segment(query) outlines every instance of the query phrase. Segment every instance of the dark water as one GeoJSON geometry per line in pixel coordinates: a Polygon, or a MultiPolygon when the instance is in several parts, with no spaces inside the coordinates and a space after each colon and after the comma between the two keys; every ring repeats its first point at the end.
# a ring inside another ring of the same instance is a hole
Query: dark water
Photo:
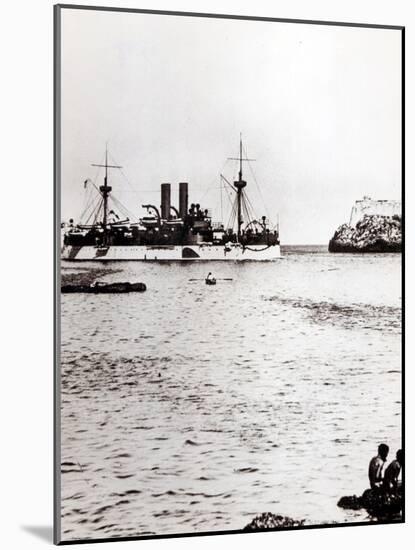
{"type": "MultiPolygon", "coordinates": [[[[62,530],[64,539],[126,536],[241,529],[258,513],[269,511],[316,523],[363,521],[367,513],[341,510],[335,505],[342,495],[362,492],[367,486],[367,465],[379,442],[387,441],[393,454],[400,445],[401,415],[401,255],[329,255],[321,247],[286,248],[284,259],[270,263],[155,264],[130,262],[111,264],[123,272],[107,275],[106,280],[144,281],[149,288],[145,294],[117,295],[62,295],[62,530]],[[201,281],[188,280],[205,276],[211,270],[218,277],[233,277],[210,288],[201,281]]],[[[65,272],[97,268],[96,263],[63,264],[65,272]]]]}

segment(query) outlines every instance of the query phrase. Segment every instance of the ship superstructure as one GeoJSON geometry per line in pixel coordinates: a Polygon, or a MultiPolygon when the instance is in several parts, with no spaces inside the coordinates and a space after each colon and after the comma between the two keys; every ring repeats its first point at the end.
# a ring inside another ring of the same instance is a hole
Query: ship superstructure
{"type": "Polygon", "coordinates": [[[221,179],[234,196],[228,224],[213,222],[210,210],[194,203],[189,204],[189,186],[187,182],[179,182],[179,198],[177,208],[171,204],[171,183],[161,183],[161,205],[143,204],[146,215],[134,221],[130,215],[121,220],[116,209],[126,211],[112,193],[112,188],[108,182],[109,169],[121,169],[119,165],[108,164],[108,152],[106,152],[104,165],[92,165],[103,167],[105,171],[103,184],[98,187],[94,186],[97,196],[97,200],[85,223],[74,224],[72,219],[64,232],[61,256],[63,260],[139,260],[143,261],[188,260],[272,260],[280,258],[279,233],[277,228],[271,229],[266,216],[255,219],[250,201],[245,192],[247,184],[243,177],[242,162],[249,159],[243,157],[242,138],[238,158],[239,166],[238,179],[231,184],[222,174],[221,179]]]}

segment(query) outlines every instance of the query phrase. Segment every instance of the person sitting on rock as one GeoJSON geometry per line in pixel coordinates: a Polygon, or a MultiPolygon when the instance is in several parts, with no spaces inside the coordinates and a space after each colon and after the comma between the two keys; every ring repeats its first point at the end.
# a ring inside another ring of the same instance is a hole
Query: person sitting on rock
{"type": "Polygon", "coordinates": [[[400,473],[403,466],[403,453],[401,449],[396,452],[396,459],[392,461],[386,469],[383,482],[383,486],[386,492],[395,492],[398,486],[398,478],[400,473]]]}
{"type": "Polygon", "coordinates": [[[389,450],[389,447],[385,444],[381,443],[378,448],[378,455],[372,458],[370,462],[369,467],[368,473],[370,484],[371,489],[378,489],[382,488],[383,482],[383,468],[387,458],[389,450]]]}

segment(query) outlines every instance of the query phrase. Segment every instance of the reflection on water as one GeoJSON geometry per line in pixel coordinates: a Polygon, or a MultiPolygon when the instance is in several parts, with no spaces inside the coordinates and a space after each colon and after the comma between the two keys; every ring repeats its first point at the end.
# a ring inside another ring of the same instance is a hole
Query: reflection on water
{"type": "MultiPolygon", "coordinates": [[[[401,375],[400,256],[329,255],[320,251],[291,249],[282,260],[271,263],[162,264],[126,262],[111,265],[123,271],[106,276],[106,280],[144,281],[149,289],[144,294],[118,295],[62,295],[62,526],[63,540],[241,529],[258,513],[270,511],[315,523],[365,521],[367,513],[338,509],[336,503],[342,495],[362,492],[366,487],[367,464],[381,440],[390,444],[392,455],[400,445],[401,375]],[[203,278],[210,269],[218,277],[233,277],[212,287],[189,278],[203,278]]],[[[97,269],[96,263],[64,264],[65,269],[97,269]]]]}

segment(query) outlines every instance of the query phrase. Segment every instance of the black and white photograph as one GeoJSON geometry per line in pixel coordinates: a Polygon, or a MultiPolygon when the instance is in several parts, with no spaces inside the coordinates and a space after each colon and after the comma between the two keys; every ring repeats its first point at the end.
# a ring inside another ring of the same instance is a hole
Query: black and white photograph
{"type": "Polygon", "coordinates": [[[360,24],[223,15],[58,5],[55,9],[55,213],[56,286],[55,435],[55,543],[66,543],[379,524],[404,522],[404,432],[402,316],[404,231],[403,137],[404,28],[396,25],[360,24]]]}

